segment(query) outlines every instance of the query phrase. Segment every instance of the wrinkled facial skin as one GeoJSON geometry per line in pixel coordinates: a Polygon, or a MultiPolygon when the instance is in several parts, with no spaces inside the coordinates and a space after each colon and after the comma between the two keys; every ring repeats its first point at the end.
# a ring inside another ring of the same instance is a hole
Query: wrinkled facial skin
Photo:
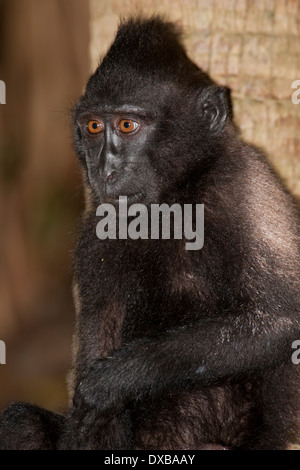
{"type": "Polygon", "coordinates": [[[127,196],[129,203],[148,203],[157,198],[158,182],[155,165],[149,156],[151,152],[151,143],[154,142],[157,127],[155,114],[135,105],[124,105],[119,107],[105,106],[94,111],[85,111],[77,113],[76,118],[77,132],[80,136],[79,152],[84,158],[88,180],[98,202],[118,205],[119,196],[127,196]]]}
{"type": "Polygon", "coordinates": [[[129,204],[140,203],[146,205],[174,201],[178,202],[180,188],[192,184],[191,176],[214,158],[210,159],[210,152],[214,155],[221,152],[214,150],[214,146],[223,130],[227,119],[229,106],[227,94],[224,88],[216,86],[183,89],[160,82],[143,85],[141,90],[132,90],[130,96],[122,95],[113,98],[98,88],[99,77],[95,76],[88,85],[86,93],[79,101],[74,110],[73,115],[75,127],[75,147],[86,174],[86,182],[91,189],[94,204],[109,203],[118,206],[119,196],[126,196],[129,204]]]}

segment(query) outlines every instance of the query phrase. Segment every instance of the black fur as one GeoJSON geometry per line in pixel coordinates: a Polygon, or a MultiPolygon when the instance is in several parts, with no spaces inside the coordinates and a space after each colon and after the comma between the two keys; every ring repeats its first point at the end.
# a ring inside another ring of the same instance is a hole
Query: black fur
{"type": "Polygon", "coordinates": [[[296,439],[299,404],[299,367],[291,363],[292,342],[300,337],[300,270],[299,215],[294,202],[260,152],[242,141],[233,123],[229,92],[216,84],[187,57],[175,26],[158,18],[146,20],[136,18],[122,23],[112,46],[88,84],[74,111],[75,145],[83,170],[86,192],[87,208],[81,222],[79,239],[74,259],[74,287],[77,316],[71,391],[74,402],[66,419],[49,413],[48,418],[35,419],[41,412],[36,408],[28,418],[28,405],[12,405],[3,415],[0,426],[0,448],[138,449],[283,449],[296,439]],[[120,194],[148,206],[153,203],[205,204],[205,240],[203,250],[191,251],[185,250],[185,240],[99,240],[96,236],[96,208],[100,202],[114,202],[120,194]],[[129,136],[120,134],[119,119],[135,119],[139,124],[138,131],[129,136]],[[93,118],[102,122],[106,130],[96,136],[88,134],[87,123],[93,118]]]}

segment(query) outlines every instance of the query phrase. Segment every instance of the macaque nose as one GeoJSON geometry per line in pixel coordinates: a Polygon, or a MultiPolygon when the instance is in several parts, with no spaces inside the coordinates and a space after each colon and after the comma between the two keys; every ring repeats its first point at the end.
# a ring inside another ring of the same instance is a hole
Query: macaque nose
{"type": "Polygon", "coordinates": [[[112,184],[115,183],[115,182],[117,178],[117,172],[114,170],[112,170],[107,176],[107,182],[108,184],[112,184]]]}

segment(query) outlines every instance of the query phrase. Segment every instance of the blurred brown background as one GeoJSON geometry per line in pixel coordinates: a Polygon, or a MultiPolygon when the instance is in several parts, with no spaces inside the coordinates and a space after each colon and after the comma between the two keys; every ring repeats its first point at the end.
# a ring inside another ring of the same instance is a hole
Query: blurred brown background
{"type": "Polygon", "coordinates": [[[0,408],[15,399],[26,400],[54,409],[64,410],[66,403],[65,375],[70,361],[70,345],[74,317],[71,293],[71,254],[77,217],[82,207],[81,179],[72,148],[69,113],[72,105],[81,93],[89,74],[89,6],[87,0],[0,0],[0,79],[6,82],[6,104],[0,106],[0,176],[1,180],[0,215],[1,224],[0,241],[0,339],[6,342],[8,364],[0,366],[0,408]]]}
{"type": "Polygon", "coordinates": [[[71,296],[71,256],[77,219],[82,207],[82,191],[79,170],[73,154],[68,112],[83,88],[89,74],[111,42],[120,16],[142,11],[147,14],[162,13],[184,26],[184,39],[190,57],[218,81],[232,87],[235,116],[245,138],[267,150],[271,160],[292,192],[300,198],[300,105],[291,104],[292,82],[300,78],[300,0],[42,0],[0,0],[0,80],[4,80],[7,88],[6,105],[0,105],[0,238],[0,339],[7,343],[7,364],[0,366],[0,409],[9,401],[19,399],[33,402],[51,409],[63,411],[67,403],[65,376],[70,363],[70,345],[74,320],[74,313],[71,296]]]}

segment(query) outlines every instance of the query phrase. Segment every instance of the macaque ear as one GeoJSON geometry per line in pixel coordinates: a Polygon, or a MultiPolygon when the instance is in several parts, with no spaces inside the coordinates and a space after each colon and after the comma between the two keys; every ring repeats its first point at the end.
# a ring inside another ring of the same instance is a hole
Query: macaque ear
{"type": "Polygon", "coordinates": [[[198,111],[201,118],[208,126],[211,133],[216,134],[221,133],[225,126],[227,119],[232,119],[232,106],[229,88],[213,85],[204,89],[200,94],[198,98],[198,111]]]}

